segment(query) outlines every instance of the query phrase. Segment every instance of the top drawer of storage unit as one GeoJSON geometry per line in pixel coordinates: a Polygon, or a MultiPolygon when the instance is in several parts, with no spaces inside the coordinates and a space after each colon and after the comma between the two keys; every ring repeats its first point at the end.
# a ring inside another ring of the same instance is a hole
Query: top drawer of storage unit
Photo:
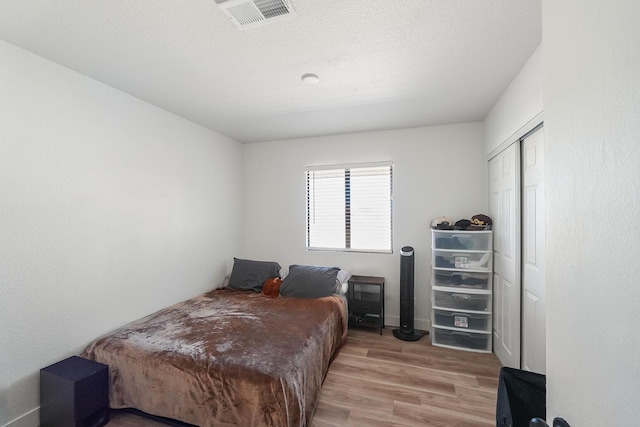
{"type": "Polygon", "coordinates": [[[432,235],[433,239],[432,246],[433,249],[448,249],[459,250],[488,251],[492,250],[492,235],[491,231],[477,231],[445,230],[432,230],[432,235]]]}
{"type": "Polygon", "coordinates": [[[489,271],[492,267],[492,252],[459,252],[439,250],[433,250],[433,267],[437,269],[460,269],[480,271],[489,271]]]}

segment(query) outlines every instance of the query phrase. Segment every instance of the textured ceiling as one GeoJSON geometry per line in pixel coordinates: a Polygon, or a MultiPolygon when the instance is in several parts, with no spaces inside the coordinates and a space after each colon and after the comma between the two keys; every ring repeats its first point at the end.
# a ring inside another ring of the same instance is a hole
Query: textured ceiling
{"type": "Polygon", "coordinates": [[[237,140],[251,142],[331,134],[456,123],[482,120],[541,42],[541,0],[291,0],[298,15],[259,27],[240,30],[229,21],[213,0],[1,0],[0,5],[0,38],[237,140]],[[317,73],[321,80],[314,86],[300,82],[302,73],[317,73]]]}

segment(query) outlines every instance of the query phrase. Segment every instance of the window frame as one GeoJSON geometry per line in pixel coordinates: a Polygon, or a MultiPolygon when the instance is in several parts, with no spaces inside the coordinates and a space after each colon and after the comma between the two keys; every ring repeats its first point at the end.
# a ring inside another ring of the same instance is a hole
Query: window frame
{"type": "Polygon", "coordinates": [[[308,251],[356,252],[363,253],[376,253],[393,254],[393,161],[381,161],[383,162],[354,163],[314,166],[309,166],[305,167],[305,200],[306,204],[305,213],[305,223],[306,227],[305,240],[305,246],[308,251]],[[389,245],[388,249],[378,249],[356,248],[351,248],[351,221],[352,217],[351,206],[351,170],[356,169],[375,168],[373,167],[389,167],[388,175],[380,175],[389,177],[389,245]],[[345,213],[345,221],[344,228],[345,238],[345,247],[331,247],[311,246],[310,241],[311,237],[310,190],[311,181],[310,176],[310,172],[321,171],[331,171],[333,170],[344,170],[345,176],[345,201],[344,205],[345,213]]]}

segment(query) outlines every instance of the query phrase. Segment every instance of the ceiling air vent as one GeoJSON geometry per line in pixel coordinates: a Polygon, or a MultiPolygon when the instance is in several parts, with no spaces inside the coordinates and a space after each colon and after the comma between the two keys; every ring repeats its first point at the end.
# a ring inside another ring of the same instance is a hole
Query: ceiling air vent
{"type": "Polygon", "coordinates": [[[214,0],[225,14],[237,27],[242,29],[261,25],[284,18],[297,15],[295,10],[289,0],[214,0]]]}

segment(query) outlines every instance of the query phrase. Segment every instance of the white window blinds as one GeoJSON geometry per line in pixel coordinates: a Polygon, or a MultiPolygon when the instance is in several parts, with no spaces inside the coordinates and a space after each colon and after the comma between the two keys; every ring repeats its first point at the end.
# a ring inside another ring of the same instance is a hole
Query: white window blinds
{"type": "Polygon", "coordinates": [[[345,165],[308,168],[306,172],[307,196],[307,248],[321,250],[347,250],[369,252],[392,252],[392,163],[381,163],[361,165],[345,165]]]}

